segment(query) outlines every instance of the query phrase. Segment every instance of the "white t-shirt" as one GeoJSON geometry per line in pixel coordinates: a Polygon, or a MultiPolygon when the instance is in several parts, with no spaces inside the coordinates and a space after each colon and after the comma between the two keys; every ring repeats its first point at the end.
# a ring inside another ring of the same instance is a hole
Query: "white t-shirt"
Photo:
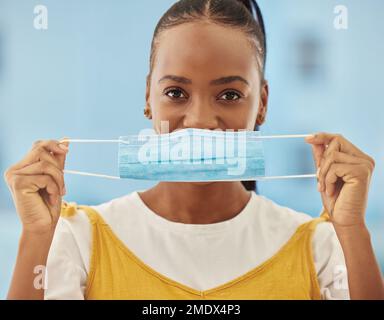
{"type": "MultiPolygon", "coordinates": [[[[189,287],[202,291],[218,286],[244,274],[270,258],[289,240],[299,225],[313,219],[309,215],[281,206],[266,198],[253,192],[249,201],[240,213],[228,220],[210,224],[187,224],[171,221],[160,216],[147,207],[136,191],[127,195],[96,206],[90,206],[97,211],[120,239],[138,258],[158,272],[189,287]]],[[[84,299],[84,295],[87,277],[89,271],[92,239],[89,218],[83,210],[78,210],[76,214],[70,218],[59,218],[47,261],[47,288],[45,292],[45,299],[84,299]]],[[[343,252],[332,224],[328,222],[322,222],[317,225],[312,241],[314,260],[323,299],[349,299],[348,283],[343,252]]]]}

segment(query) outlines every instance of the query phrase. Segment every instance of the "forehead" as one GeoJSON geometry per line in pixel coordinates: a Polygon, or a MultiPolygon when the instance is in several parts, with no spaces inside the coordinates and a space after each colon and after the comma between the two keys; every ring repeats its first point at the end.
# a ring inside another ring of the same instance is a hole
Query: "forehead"
{"type": "Polygon", "coordinates": [[[258,77],[258,68],[255,51],[252,46],[247,36],[243,31],[236,29],[206,22],[192,22],[173,27],[161,33],[157,45],[153,73],[154,77],[164,75],[164,73],[170,73],[183,76],[194,75],[196,78],[201,77],[211,78],[217,76],[222,76],[228,74],[236,74],[245,76],[251,81],[258,77]]]}

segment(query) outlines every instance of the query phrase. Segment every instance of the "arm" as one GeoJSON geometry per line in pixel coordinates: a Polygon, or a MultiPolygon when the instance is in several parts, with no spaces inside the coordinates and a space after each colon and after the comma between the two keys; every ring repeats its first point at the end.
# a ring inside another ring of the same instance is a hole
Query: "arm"
{"type": "Polygon", "coordinates": [[[384,288],[383,281],[380,269],[375,257],[372,246],[369,232],[365,225],[357,226],[346,227],[334,226],[344,253],[348,274],[348,282],[351,299],[384,299],[384,288]]]}
{"type": "Polygon", "coordinates": [[[32,148],[22,160],[9,168],[4,174],[5,180],[11,192],[16,209],[22,224],[22,232],[20,240],[17,259],[7,299],[43,299],[43,292],[45,267],[56,224],[60,215],[61,203],[61,198],[65,193],[63,169],[68,146],[51,139],[50,141],[37,141],[32,148]]]}
{"type": "Polygon", "coordinates": [[[91,234],[87,217],[77,214],[71,220],[78,230],[81,230],[81,246],[76,240],[69,223],[65,219],[60,218],[57,223],[54,235],[50,234],[43,234],[39,236],[23,233],[20,240],[19,251],[10,288],[7,299],[34,299],[41,300],[45,299],[54,300],[70,299],[83,300],[84,296],[87,279],[87,270],[84,262],[89,260],[91,245],[91,234]],[[37,275],[34,271],[35,266],[43,266],[43,268],[39,268],[37,275]]]}
{"type": "Polygon", "coordinates": [[[37,266],[46,266],[47,259],[50,246],[53,236],[53,232],[49,232],[41,234],[36,234],[25,232],[23,232],[20,239],[17,258],[12,279],[7,297],[7,299],[32,299],[43,300],[44,296],[44,277],[45,271],[35,267],[37,266]]]}
{"type": "Polygon", "coordinates": [[[384,285],[381,273],[373,251],[369,233],[365,223],[365,214],[367,203],[369,186],[374,166],[374,160],[351,143],[342,136],[337,134],[319,133],[305,140],[312,145],[315,162],[317,167],[318,189],[321,195],[323,204],[329,214],[344,253],[348,275],[348,281],[351,299],[384,299],[384,285]]]}

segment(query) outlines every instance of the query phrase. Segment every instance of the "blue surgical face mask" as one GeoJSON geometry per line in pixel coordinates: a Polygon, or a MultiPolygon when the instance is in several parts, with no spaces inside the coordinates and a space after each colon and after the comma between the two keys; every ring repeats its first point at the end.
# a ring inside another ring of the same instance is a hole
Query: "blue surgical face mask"
{"type": "Polygon", "coordinates": [[[255,131],[219,131],[190,128],[164,134],[156,134],[152,129],[144,130],[138,135],[119,137],[118,165],[120,178],[138,179],[162,181],[221,181],[246,180],[265,175],[265,165],[262,141],[256,138],[261,134],[255,131]]]}
{"type": "Polygon", "coordinates": [[[119,176],[115,176],[69,170],[64,170],[65,173],[116,179],[134,179],[164,181],[183,181],[187,182],[263,180],[297,178],[315,178],[316,174],[265,176],[265,164],[262,140],[267,139],[296,138],[303,138],[310,135],[306,134],[261,136],[259,131],[229,131],[208,130],[189,128],[165,134],[158,134],[152,129],[142,130],[139,135],[122,136],[117,140],[63,139],[62,142],[101,143],[118,143],[118,164],[119,176]]]}

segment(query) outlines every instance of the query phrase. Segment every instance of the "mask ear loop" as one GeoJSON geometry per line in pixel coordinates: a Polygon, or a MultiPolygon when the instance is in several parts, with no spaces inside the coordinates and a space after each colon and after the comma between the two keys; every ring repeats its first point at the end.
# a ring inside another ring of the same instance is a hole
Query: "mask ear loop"
{"type": "MultiPolygon", "coordinates": [[[[304,174],[300,175],[292,175],[276,176],[256,177],[249,179],[240,179],[243,181],[255,181],[253,180],[260,181],[272,180],[285,179],[311,178],[315,178],[318,176],[315,174],[304,174]]],[[[111,140],[84,139],[61,139],[60,143],[66,142],[73,143],[124,143],[128,144],[128,142],[119,139],[111,140]]],[[[93,173],[71,170],[64,169],[63,172],[67,174],[72,174],[86,176],[91,176],[104,178],[118,180],[122,179],[119,176],[115,176],[102,174],[93,173]]],[[[260,136],[252,137],[255,139],[264,139],[299,138],[305,138],[311,136],[311,134],[299,134],[295,135],[276,135],[260,136]]],[[[227,180],[219,180],[222,181],[239,181],[239,179],[229,179],[227,180]]],[[[192,182],[191,180],[187,182],[192,182]]]]}
{"type": "Polygon", "coordinates": [[[67,142],[72,143],[72,142],[79,143],[116,143],[123,142],[128,143],[122,140],[105,140],[87,139],[63,139],[58,142],[63,143],[67,142]]]}
{"type": "MultiPolygon", "coordinates": [[[[126,141],[120,140],[112,140],[82,139],[63,139],[59,141],[61,142],[60,143],[68,142],[69,143],[127,143],[126,141]]],[[[72,174],[86,176],[91,176],[110,179],[118,180],[122,179],[118,176],[116,176],[101,174],[84,172],[80,171],[64,169],[63,172],[67,174],[72,174]]]]}

